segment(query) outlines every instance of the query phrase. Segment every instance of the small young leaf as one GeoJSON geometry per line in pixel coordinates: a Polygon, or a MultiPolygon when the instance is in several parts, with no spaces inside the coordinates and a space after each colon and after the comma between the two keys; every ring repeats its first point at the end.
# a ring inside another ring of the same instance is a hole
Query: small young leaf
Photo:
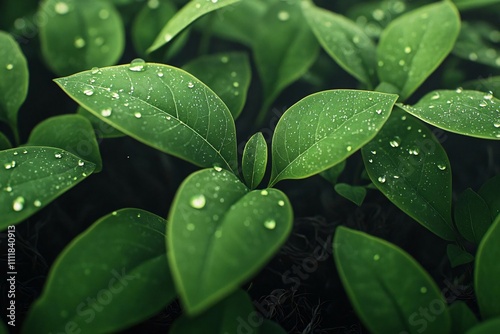
{"type": "Polygon", "coordinates": [[[250,63],[248,57],[245,53],[237,52],[231,53],[224,53],[206,56],[201,57],[183,66],[183,69],[195,76],[213,90],[225,103],[231,112],[235,120],[242,111],[246,101],[247,91],[249,87],[251,78],[251,72],[250,63]]]}
{"type": "Polygon", "coordinates": [[[460,196],[455,206],[454,213],[455,222],[458,230],[465,239],[476,244],[478,244],[490,226],[492,221],[487,203],[476,193],[468,187],[460,196]]]}
{"type": "Polygon", "coordinates": [[[41,209],[53,200],[77,184],[93,172],[95,167],[93,163],[82,160],[72,154],[61,149],[49,147],[24,147],[0,151],[0,195],[0,231],[8,226],[22,221],[41,209]]]}
{"type": "Polygon", "coordinates": [[[127,136],[121,132],[107,123],[103,121],[96,116],[95,117],[92,113],[81,106],[79,106],[77,110],[77,114],[82,116],[91,122],[93,128],[96,134],[97,138],[115,138],[127,136]]]}
{"type": "Polygon", "coordinates": [[[481,322],[465,333],[468,334],[494,334],[498,333],[498,329],[500,328],[500,317],[496,317],[496,318],[481,322]]]}
{"type": "Polygon", "coordinates": [[[464,301],[457,301],[452,304],[448,309],[451,317],[451,329],[449,333],[458,334],[464,334],[471,328],[475,326],[478,322],[477,318],[464,301]]]}
{"type": "Polygon", "coordinates": [[[116,332],[147,319],[165,307],[176,296],[165,253],[165,220],[151,213],[137,209],[123,209],[102,218],[69,244],[59,256],[52,267],[42,294],[32,307],[24,324],[23,333],[69,332],[68,327],[74,333],[77,329],[83,333],[105,333],[116,332]]]}
{"type": "Polygon", "coordinates": [[[192,316],[200,313],[230,294],[265,265],[284,242],[290,233],[293,219],[291,206],[286,196],[280,190],[270,189],[249,192],[233,173],[215,167],[197,172],[188,177],[179,188],[169,213],[167,237],[168,257],[175,284],[185,311],[192,316]]]}
{"type": "Polygon", "coordinates": [[[178,34],[193,22],[202,16],[208,13],[240,1],[241,0],[220,0],[216,1],[198,0],[193,0],[189,2],[170,19],[158,35],[152,45],[148,48],[147,52],[151,53],[152,52],[169,42],[178,34]]]}
{"type": "Polygon", "coordinates": [[[48,67],[55,73],[59,75],[67,75],[94,67],[107,66],[115,64],[121,56],[124,49],[124,28],[119,14],[109,1],[91,0],[82,1],[72,0],[67,1],[51,0],[44,0],[39,11],[41,17],[50,17],[40,28],[40,39],[43,56],[48,67]]]}
{"type": "Polygon", "coordinates": [[[496,27],[485,22],[462,22],[461,31],[453,50],[453,53],[461,58],[495,67],[500,68],[500,48],[496,48],[494,44],[490,40],[491,32],[495,31],[496,27]]]}
{"type": "Polygon", "coordinates": [[[344,169],[346,165],[346,160],[343,160],[343,161],[324,171],[319,174],[328,181],[330,182],[330,184],[334,186],[337,182],[338,177],[339,177],[344,170],[344,169]]]}
{"type": "Polygon", "coordinates": [[[474,256],[462,249],[456,245],[450,243],[447,247],[447,255],[450,262],[452,268],[454,268],[461,265],[469,263],[473,261],[474,261],[474,256]]]}
{"type": "Polygon", "coordinates": [[[456,90],[438,90],[429,93],[422,98],[413,106],[400,106],[407,112],[419,118],[428,123],[448,131],[479,138],[492,139],[500,140],[500,117],[499,112],[500,100],[496,98],[490,93],[485,93],[477,91],[467,91],[458,89],[456,90]]]}
{"type": "Polygon", "coordinates": [[[242,161],[242,169],[243,177],[247,185],[250,189],[254,189],[259,185],[263,178],[267,167],[268,153],[267,144],[264,137],[260,131],[251,137],[246,144],[244,149],[242,161]]]}
{"type": "Polygon", "coordinates": [[[171,154],[203,167],[210,167],[217,164],[230,170],[237,170],[235,125],[232,116],[224,103],[203,83],[185,71],[170,66],[137,61],[126,65],[91,70],[55,80],[66,93],[82,106],[103,121],[108,123],[122,132],[146,144],[164,152],[171,154]]]}
{"type": "Polygon", "coordinates": [[[0,132],[0,150],[5,150],[11,148],[12,146],[9,140],[4,134],[0,132]]]}
{"type": "Polygon", "coordinates": [[[316,174],[341,162],[372,139],[386,121],[397,98],[397,95],[365,91],[347,90],[333,90],[313,94],[303,99],[288,109],[278,122],[273,136],[272,149],[272,172],[270,186],[284,179],[300,179],[316,174]]]}
{"type": "Polygon", "coordinates": [[[33,129],[27,142],[28,146],[46,146],[60,148],[65,150],[83,159],[94,163],[96,166],[94,173],[101,171],[102,167],[102,162],[98,144],[90,121],[79,115],[62,115],[49,118],[40,123],[33,129]]]}
{"type": "Polygon", "coordinates": [[[349,200],[358,206],[361,206],[366,195],[366,190],[364,187],[358,186],[353,186],[348,184],[342,183],[337,183],[339,184],[335,184],[334,188],[337,193],[343,197],[349,200]]]}
{"type": "Polygon", "coordinates": [[[363,147],[362,151],[365,167],[372,181],[381,192],[392,202],[411,217],[434,233],[446,240],[455,240],[455,235],[451,219],[451,170],[447,155],[443,148],[428,128],[420,121],[399,111],[395,110],[376,138],[363,147]]]}
{"type": "Polygon", "coordinates": [[[356,23],[345,17],[312,5],[303,5],[303,11],[308,22],[320,43],[327,53],[345,70],[362,82],[371,87],[375,86],[376,78],[376,50],[375,45],[372,41],[356,23]]]}
{"type": "Polygon", "coordinates": [[[460,18],[457,10],[450,0],[424,6],[404,14],[393,21],[383,32],[377,49],[378,65],[378,73],[380,81],[384,81],[400,88],[400,97],[403,101],[410,96],[440,64],[452,49],[460,29],[460,18]]]}
{"type": "Polygon", "coordinates": [[[492,220],[500,214],[500,191],[499,193],[500,185],[500,175],[497,175],[484,183],[480,189],[478,193],[488,205],[491,214],[492,220]]]}
{"type": "Polygon", "coordinates": [[[342,282],[353,307],[365,326],[373,333],[417,333],[415,325],[421,317],[418,310],[431,308],[440,312],[433,313],[433,321],[427,321],[426,333],[449,333],[450,325],[450,319],[445,302],[437,286],[430,276],[417,262],[401,249],[383,240],[364,233],[349,229],[341,226],[337,228],[334,239],[333,247],[335,262],[342,282]]]}
{"type": "Polygon", "coordinates": [[[489,319],[495,317],[500,317],[500,303],[497,302],[500,300],[500,286],[498,283],[500,280],[500,266],[498,266],[498,255],[500,252],[500,215],[498,215],[493,223],[484,236],[479,246],[476,256],[475,268],[474,272],[475,276],[474,278],[475,290],[481,315],[485,319],[489,319]]]}

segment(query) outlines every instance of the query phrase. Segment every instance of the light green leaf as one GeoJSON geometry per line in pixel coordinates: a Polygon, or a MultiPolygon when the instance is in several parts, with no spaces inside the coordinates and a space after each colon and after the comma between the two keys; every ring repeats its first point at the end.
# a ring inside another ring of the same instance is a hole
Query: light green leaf
{"type": "Polygon", "coordinates": [[[452,304],[448,309],[451,317],[451,329],[449,333],[456,334],[464,334],[471,328],[477,324],[478,322],[477,318],[464,301],[457,301],[452,304]]]}
{"type": "Polygon", "coordinates": [[[11,148],[12,146],[9,140],[4,134],[0,132],[0,150],[3,150],[11,148]]]}
{"type": "Polygon", "coordinates": [[[364,233],[349,229],[341,226],[337,228],[334,239],[333,247],[336,266],[341,280],[349,298],[357,314],[371,333],[418,333],[419,326],[414,326],[424,318],[419,312],[422,308],[440,310],[433,313],[433,321],[426,321],[427,326],[425,330],[429,333],[449,333],[450,325],[450,319],[445,302],[438,287],[429,275],[417,262],[401,249],[383,240],[364,233]]]}
{"type": "Polygon", "coordinates": [[[464,11],[472,9],[484,7],[486,6],[495,4],[500,2],[499,0],[453,0],[459,10],[464,11]]]}
{"type": "Polygon", "coordinates": [[[219,168],[202,170],[191,175],[181,185],[174,199],[169,215],[167,237],[168,257],[175,284],[185,311],[191,316],[199,314],[233,292],[243,283],[258,272],[270,259],[285,241],[291,231],[293,216],[291,206],[286,196],[280,190],[270,189],[249,192],[234,174],[219,168]]]}
{"type": "Polygon", "coordinates": [[[452,268],[454,268],[461,265],[469,263],[473,261],[474,261],[474,256],[469,253],[456,245],[450,243],[447,247],[447,255],[450,262],[452,268]]]}
{"type": "Polygon", "coordinates": [[[121,56],[124,49],[124,28],[119,14],[109,1],[91,0],[80,1],[76,0],[46,0],[42,3],[39,12],[42,17],[50,17],[45,24],[40,25],[40,38],[43,57],[48,67],[58,75],[67,75],[94,67],[107,66],[115,64],[121,56]]]}
{"type": "Polygon", "coordinates": [[[94,116],[91,112],[80,106],[79,106],[77,110],[77,114],[82,116],[91,122],[93,128],[96,134],[97,138],[113,138],[122,137],[126,135],[113,127],[109,124],[103,121],[96,116],[94,116]]]}
{"type": "Polygon", "coordinates": [[[254,189],[259,185],[263,178],[266,170],[268,157],[268,151],[267,144],[264,137],[260,131],[251,137],[247,142],[244,149],[242,161],[242,169],[243,177],[247,185],[250,189],[254,189]]]}
{"type": "Polygon", "coordinates": [[[348,184],[342,183],[337,183],[339,184],[335,184],[334,188],[337,193],[341,196],[347,199],[352,202],[358,206],[361,206],[366,195],[366,190],[364,187],[358,186],[353,186],[348,184]]]}
{"type": "Polygon", "coordinates": [[[386,121],[397,98],[397,95],[355,90],[330,90],[310,95],[289,108],[280,119],[275,130],[272,145],[272,172],[270,186],[284,179],[300,179],[316,174],[333,166],[344,160],[372,139],[386,121]]]}
{"type": "Polygon", "coordinates": [[[474,281],[477,300],[481,314],[484,319],[488,319],[500,316],[500,303],[497,302],[500,300],[500,286],[498,283],[500,280],[500,266],[498,266],[498,256],[500,253],[500,215],[498,215],[493,223],[484,236],[479,246],[476,256],[474,275],[474,281]]]}
{"type": "Polygon", "coordinates": [[[461,31],[453,50],[453,53],[461,58],[495,67],[500,68],[500,48],[495,46],[491,40],[492,32],[496,31],[496,27],[485,22],[462,22],[461,31]]]}
{"type": "Polygon", "coordinates": [[[454,213],[455,223],[460,234],[467,240],[476,244],[480,244],[479,243],[491,224],[492,220],[487,203],[476,193],[468,187],[460,196],[454,208],[454,213]]]}
{"type": "Polygon", "coordinates": [[[93,172],[95,165],[82,160],[70,153],[63,150],[49,147],[24,147],[0,151],[0,215],[2,219],[0,223],[0,231],[8,226],[21,222],[48,204],[53,200],[77,184],[93,172]]]}
{"type": "Polygon", "coordinates": [[[334,186],[337,182],[337,180],[341,174],[344,170],[346,164],[346,160],[343,160],[343,161],[324,171],[319,174],[328,181],[334,186]]]}
{"type": "Polygon", "coordinates": [[[475,91],[469,91],[457,89],[456,91],[452,90],[438,90],[429,93],[419,100],[417,104],[413,106],[400,106],[407,112],[419,118],[428,123],[448,131],[473,137],[500,140],[500,100],[496,98],[490,93],[486,93],[475,91]]]}
{"type": "Polygon", "coordinates": [[[460,18],[457,10],[449,0],[424,6],[402,15],[393,21],[383,32],[377,50],[378,66],[379,79],[400,88],[400,96],[402,100],[407,99],[440,64],[452,49],[460,29],[460,18]]]}
{"type": "Polygon", "coordinates": [[[73,332],[90,333],[106,333],[117,332],[151,317],[173,300],[175,293],[165,253],[165,220],[151,213],[137,209],[123,209],[103,217],[70,243],[58,257],[51,269],[42,294],[32,307],[23,328],[23,333],[73,332]]]}
{"type": "Polygon", "coordinates": [[[247,54],[240,52],[234,52],[232,53],[222,53],[213,55],[203,56],[183,66],[183,69],[195,76],[213,90],[224,102],[232,113],[234,120],[238,117],[242,110],[246,101],[247,93],[250,84],[251,76],[251,71],[250,64],[247,54]]]}
{"type": "Polygon", "coordinates": [[[198,0],[191,0],[172,17],[163,28],[147,51],[149,53],[156,50],[170,41],[178,34],[188,26],[202,16],[208,13],[240,1],[241,0],[220,0],[216,1],[198,0]]]}
{"type": "Polygon", "coordinates": [[[362,148],[364,164],[370,178],[377,188],[394,204],[422,225],[445,240],[455,240],[455,235],[451,220],[451,170],[447,155],[443,148],[428,128],[421,122],[414,118],[399,111],[395,110],[376,138],[362,148]]]}
{"type": "Polygon", "coordinates": [[[480,323],[465,333],[467,334],[497,334],[500,327],[500,317],[496,317],[498,318],[491,319],[480,323]]]}
{"type": "Polygon", "coordinates": [[[303,11],[308,22],[320,43],[327,53],[345,70],[356,78],[370,87],[375,86],[376,80],[376,48],[373,42],[356,23],[345,17],[312,5],[303,5],[303,11]]]}
{"type": "Polygon", "coordinates": [[[224,103],[203,83],[185,71],[170,66],[137,61],[127,65],[117,66],[87,71],[56,80],[63,90],[77,102],[100,119],[126,134],[154,148],[181,158],[200,166],[205,167],[216,165],[232,170],[237,170],[235,125],[232,116],[224,103]]]}
{"type": "Polygon", "coordinates": [[[492,76],[487,78],[475,80],[464,83],[463,88],[466,88],[472,90],[490,92],[494,95],[496,96],[500,96],[500,76],[492,76]]]}
{"type": "Polygon", "coordinates": [[[500,191],[499,193],[500,185],[500,174],[488,180],[488,181],[483,184],[478,193],[484,200],[487,204],[489,208],[491,214],[492,220],[500,214],[500,191]]]}
{"type": "Polygon", "coordinates": [[[25,100],[27,95],[29,76],[27,62],[20,48],[13,38],[7,33],[0,31],[0,120],[8,123],[17,137],[17,118],[18,110],[25,100]]]}
{"type": "Polygon", "coordinates": [[[60,148],[79,157],[84,160],[90,161],[96,165],[94,173],[101,171],[102,167],[102,162],[98,144],[90,121],[79,115],[62,115],[49,118],[40,123],[33,129],[27,142],[28,146],[46,146],[60,148]]]}

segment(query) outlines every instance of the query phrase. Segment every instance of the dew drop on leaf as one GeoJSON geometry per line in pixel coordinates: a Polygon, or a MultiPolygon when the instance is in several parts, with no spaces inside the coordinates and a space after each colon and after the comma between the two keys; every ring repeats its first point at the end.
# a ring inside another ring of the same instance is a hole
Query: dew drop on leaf
{"type": "Polygon", "coordinates": [[[13,210],[18,212],[22,210],[23,210],[25,201],[24,197],[20,196],[13,201],[13,210]]]}
{"type": "Polygon", "coordinates": [[[135,72],[141,72],[145,71],[146,67],[146,64],[144,60],[140,58],[135,58],[137,59],[132,60],[129,66],[129,70],[135,72]]]}
{"type": "Polygon", "coordinates": [[[14,68],[13,64],[7,64],[6,67],[7,70],[12,70],[14,68]]]}
{"type": "Polygon", "coordinates": [[[103,109],[101,112],[101,115],[104,117],[109,117],[111,115],[112,111],[112,109],[110,108],[105,108],[107,109],[103,109]]]}
{"type": "Polygon", "coordinates": [[[278,203],[279,206],[282,207],[286,204],[285,203],[283,200],[279,200],[278,203]]]}
{"type": "Polygon", "coordinates": [[[94,94],[94,91],[91,89],[87,89],[82,92],[87,96],[90,96],[94,94]]]}
{"type": "Polygon", "coordinates": [[[41,201],[39,200],[35,200],[33,204],[34,204],[35,207],[41,207],[41,201]]]}
{"type": "Polygon", "coordinates": [[[140,119],[142,116],[143,115],[139,112],[135,112],[134,115],[135,118],[140,119]]]}
{"type": "Polygon", "coordinates": [[[82,167],[82,165],[83,167],[85,163],[83,162],[85,161],[80,160],[78,162],[78,166],[82,167]]]}
{"type": "Polygon", "coordinates": [[[270,230],[272,230],[276,228],[276,221],[273,219],[269,219],[264,222],[264,227],[270,230]]]}
{"type": "Polygon", "coordinates": [[[74,41],[74,45],[75,47],[81,49],[79,48],[83,48],[86,44],[85,40],[81,37],[76,37],[74,41]]]}
{"type": "Polygon", "coordinates": [[[385,183],[386,181],[386,177],[384,176],[380,176],[379,178],[378,176],[378,181],[381,183],[385,183]]]}
{"type": "Polygon", "coordinates": [[[390,146],[394,148],[399,147],[400,143],[400,138],[396,136],[393,140],[390,141],[390,146]]]}
{"type": "Polygon", "coordinates": [[[62,154],[61,153],[57,153],[53,156],[57,159],[61,159],[62,158],[62,154]]]}
{"type": "Polygon", "coordinates": [[[194,87],[194,83],[193,82],[189,82],[188,84],[188,88],[193,88],[194,87]]]}
{"type": "Polygon", "coordinates": [[[233,87],[237,88],[238,86],[239,88],[239,82],[235,82],[237,81],[233,82],[233,87]]]}
{"type": "Polygon", "coordinates": [[[206,202],[206,199],[204,195],[202,194],[198,195],[196,195],[191,198],[189,203],[191,207],[195,208],[196,209],[201,209],[205,206],[206,202]]]}
{"type": "Polygon", "coordinates": [[[406,46],[408,47],[405,47],[404,52],[407,54],[411,53],[412,50],[410,46],[406,46]]]}
{"type": "Polygon", "coordinates": [[[11,192],[12,191],[12,187],[8,186],[5,188],[6,193],[7,192],[11,192]]]}
{"type": "Polygon", "coordinates": [[[67,3],[63,2],[57,2],[54,7],[55,12],[60,15],[63,15],[68,13],[69,11],[69,7],[67,3]]]}
{"type": "Polygon", "coordinates": [[[438,169],[442,170],[446,170],[446,165],[443,165],[439,164],[437,165],[438,169]]]}
{"type": "Polygon", "coordinates": [[[214,170],[218,172],[221,172],[222,170],[223,169],[219,166],[214,166],[214,170]]]}
{"type": "Polygon", "coordinates": [[[171,34],[166,34],[164,37],[165,42],[168,42],[173,38],[171,34]]]}
{"type": "Polygon", "coordinates": [[[280,11],[277,16],[280,21],[284,22],[289,20],[290,19],[290,15],[289,12],[285,11],[280,11]]]}
{"type": "Polygon", "coordinates": [[[263,196],[267,196],[268,195],[268,191],[267,190],[263,190],[259,193],[263,196]]]}
{"type": "Polygon", "coordinates": [[[374,261],[378,261],[380,259],[380,255],[379,254],[375,254],[373,257],[373,258],[374,261]]]}

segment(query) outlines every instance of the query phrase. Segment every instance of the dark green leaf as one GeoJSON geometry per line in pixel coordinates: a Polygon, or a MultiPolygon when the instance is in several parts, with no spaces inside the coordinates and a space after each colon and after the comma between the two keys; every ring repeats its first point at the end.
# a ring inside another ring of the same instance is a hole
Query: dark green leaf
{"type": "Polygon", "coordinates": [[[459,197],[454,209],[454,213],[455,223],[460,234],[467,240],[476,244],[480,244],[479,243],[491,224],[492,220],[487,203],[476,193],[472,189],[468,188],[459,197]]]}
{"type": "Polygon", "coordinates": [[[109,124],[103,121],[96,116],[94,116],[91,112],[80,106],[79,106],[77,110],[77,114],[81,115],[91,122],[93,128],[96,134],[97,138],[113,138],[122,137],[126,135],[113,127],[109,124]]]}
{"type": "Polygon", "coordinates": [[[500,174],[486,181],[481,188],[478,193],[484,200],[488,205],[491,214],[492,220],[500,214],[500,191],[499,193],[500,185],[500,174]]]}
{"type": "Polygon", "coordinates": [[[485,22],[462,22],[461,31],[453,50],[453,53],[458,56],[465,59],[495,67],[500,68],[500,49],[493,44],[490,39],[491,33],[495,31],[496,27],[485,22]]]}
{"type": "Polygon", "coordinates": [[[456,334],[464,334],[471,328],[477,324],[478,322],[477,318],[464,301],[457,301],[452,304],[448,309],[451,317],[451,329],[449,333],[456,334]]]}
{"type": "Polygon", "coordinates": [[[467,82],[462,87],[467,88],[472,90],[490,92],[494,95],[496,96],[500,96],[500,76],[494,76],[486,78],[475,80],[467,82]]]}
{"type": "Polygon", "coordinates": [[[500,327],[500,317],[499,317],[485,321],[482,322],[465,333],[467,334],[497,334],[500,327]]]}
{"type": "Polygon", "coordinates": [[[474,256],[469,253],[456,245],[450,243],[447,247],[447,255],[450,262],[452,268],[454,268],[461,265],[469,263],[473,261],[474,261],[474,256]]]}
{"type": "Polygon", "coordinates": [[[268,157],[268,151],[267,144],[264,137],[260,131],[251,137],[246,144],[244,149],[242,161],[242,169],[243,177],[247,185],[250,189],[254,189],[259,185],[263,178],[266,170],[268,157]]]}
{"type": "Polygon", "coordinates": [[[366,190],[364,187],[358,186],[353,186],[348,184],[342,183],[337,183],[339,184],[335,184],[334,188],[337,193],[343,197],[349,200],[358,206],[361,206],[366,195],[366,190]]]}
{"type": "Polygon", "coordinates": [[[11,148],[12,146],[10,142],[6,136],[2,133],[0,131],[0,150],[5,150],[11,148]]]}
{"type": "Polygon", "coordinates": [[[453,0],[459,10],[463,10],[463,11],[471,9],[484,7],[490,5],[495,4],[500,2],[499,0],[453,0]]]}
{"type": "Polygon", "coordinates": [[[337,180],[341,174],[344,170],[346,164],[346,160],[343,161],[324,171],[319,174],[328,181],[331,183],[329,184],[335,185],[337,182],[337,180]]]}

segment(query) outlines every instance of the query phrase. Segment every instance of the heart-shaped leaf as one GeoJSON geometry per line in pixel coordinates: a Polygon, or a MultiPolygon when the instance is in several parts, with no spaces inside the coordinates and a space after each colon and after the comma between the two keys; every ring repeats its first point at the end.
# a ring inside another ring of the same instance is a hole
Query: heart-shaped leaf
{"type": "Polygon", "coordinates": [[[147,319],[161,310],[176,296],[168,267],[165,245],[165,219],[140,209],[123,209],[103,217],[68,245],[55,262],[50,272],[42,294],[32,307],[23,328],[23,333],[75,332],[88,333],[105,333],[116,332],[147,319]]]}
{"type": "Polygon", "coordinates": [[[244,149],[242,161],[242,169],[243,177],[247,185],[251,189],[253,189],[259,185],[263,178],[267,167],[268,153],[267,144],[264,137],[260,131],[251,137],[246,144],[244,149]]]}
{"type": "Polygon", "coordinates": [[[473,243],[478,244],[490,226],[492,221],[488,205],[479,195],[469,188],[464,191],[459,197],[454,209],[454,213],[455,223],[459,232],[464,238],[473,243]]]}
{"type": "Polygon", "coordinates": [[[373,92],[352,90],[333,90],[313,94],[301,100],[286,111],[277,124],[273,138],[272,147],[272,172],[270,186],[284,179],[300,179],[316,174],[341,162],[372,139],[381,128],[389,116],[398,95],[373,92]]]}
{"type": "Polygon", "coordinates": [[[268,189],[249,192],[234,174],[220,168],[199,171],[188,177],[179,188],[170,211],[167,237],[168,257],[177,290],[186,311],[191,315],[198,314],[236,290],[238,286],[254,275],[276,252],[290,233],[293,219],[291,206],[286,196],[277,189],[268,189]]]}
{"type": "Polygon", "coordinates": [[[449,312],[451,317],[451,329],[449,333],[458,334],[464,334],[478,323],[477,317],[475,315],[467,305],[464,301],[457,301],[452,304],[449,308],[449,312]]]}
{"type": "Polygon", "coordinates": [[[429,333],[449,333],[450,325],[450,318],[446,306],[446,302],[436,284],[429,275],[417,262],[401,249],[383,240],[363,233],[340,226],[336,231],[333,246],[335,262],[342,282],[353,307],[365,326],[373,333],[418,333],[416,325],[423,315],[418,311],[424,309],[438,310],[433,313],[433,321],[426,321],[427,326],[425,330],[429,333]]]}
{"type": "Polygon", "coordinates": [[[334,188],[335,190],[338,194],[352,202],[358,206],[361,206],[366,195],[366,188],[359,186],[353,186],[348,184],[342,183],[337,183],[339,184],[335,184],[334,188]]]}
{"type": "Polygon", "coordinates": [[[0,222],[0,229],[4,230],[8,226],[22,221],[30,216],[91,174],[96,166],[92,163],[85,161],[64,150],[50,147],[23,147],[21,148],[5,150],[0,152],[0,214],[2,218],[0,222]]]}
{"type": "Polygon", "coordinates": [[[167,65],[149,64],[137,60],[128,65],[116,66],[83,72],[56,80],[62,89],[77,102],[103,121],[108,123],[122,132],[148,145],[203,167],[219,165],[230,170],[237,170],[236,145],[236,138],[234,121],[226,105],[203,83],[185,71],[167,65]]]}

